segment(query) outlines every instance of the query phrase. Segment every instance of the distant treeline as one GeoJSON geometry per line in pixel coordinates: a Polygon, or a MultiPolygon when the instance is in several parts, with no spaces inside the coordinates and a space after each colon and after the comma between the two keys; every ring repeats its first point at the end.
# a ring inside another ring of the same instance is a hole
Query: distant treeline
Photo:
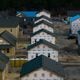
{"type": "Polygon", "coordinates": [[[10,9],[13,8],[17,10],[30,10],[39,9],[37,10],[44,8],[51,10],[54,8],[55,9],[60,9],[58,8],[62,9],[66,8],[64,9],[80,9],[80,0],[0,0],[0,10],[10,9]]]}

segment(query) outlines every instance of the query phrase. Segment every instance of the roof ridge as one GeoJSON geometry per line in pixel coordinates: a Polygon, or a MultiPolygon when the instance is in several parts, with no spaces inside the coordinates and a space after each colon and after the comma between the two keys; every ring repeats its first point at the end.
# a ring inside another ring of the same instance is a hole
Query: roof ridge
{"type": "Polygon", "coordinates": [[[28,50],[35,47],[36,46],[42,43],[43,44],[47,45],[52,48],[54,49],[54,48],[58,50],[59,49],[57,45],[51,43],[43,39],[40,39],[39,41],[28,46],[27,49],[28,50]]]}
{"type": "Polygon", "coordinates": [[[52,19],[53,18],[50,18],[44,15],[43,15],[39,17],[37,17],[35,21],[37,21],[39,19],[43,18],[48,20],[52,22],[53,22],[52,19]]]}
{"type": "Polygon", "coordinates": [[[33,24],[33,27],[37,27],[35,26],[41,24],[45,24],[50,25],[48,26],[53,28],[54,24],[53,26],[53,23],[50,23],[47,21],[42,20],[37,23],[33,24]]]}
{"type": "Polygon", "coordinates": [[[31,36],[33,36],[37,34],[38,33],[42,32],[42,31],[47,33],[53,36],[55,36],[56,35],[56,34],[45,29],[41,29],[31,34],[31,36]],[[55,34],[55,35],[54,35],[54,34],[55,34]]]}
{"type": "Polygon", "coordinates": [[[23,65],[20,73],[21,73],[20,77],[21,77],[34,71],[40,68],[46,69],[56,73],[59,75],[64,76],[64,70],[62,66],[59,62],[56,62],[56,61],[49,58],[43,55],[41,55],[37,57],[28,62],[23,65]],[[27,68],[26,69],[26,67],[27,67],[27,68]]]}

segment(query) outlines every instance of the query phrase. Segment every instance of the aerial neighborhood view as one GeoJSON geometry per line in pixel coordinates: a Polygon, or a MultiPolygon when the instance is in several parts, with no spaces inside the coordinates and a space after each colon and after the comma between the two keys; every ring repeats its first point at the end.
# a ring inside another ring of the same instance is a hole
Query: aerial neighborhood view
{"type": "MultiPolygon", "coordinates": [[[[0,14],[0,80],[80,80],[80,12],[79,8],[74,10],[71,4],[67,7],[67,5],[65,2],[65,8],[62,7],[60,2],[57,4],[56,0],[52,1],[54,3],[54,7],[50,0],[48,4],[48,0],[47,1],[43,0],[42,2],[46,4],[45,5],[40,2],[40,7],[39,5],[35,6],[33,5],[35,4],[30,4],[34,6],[29,7],[31,6],[27,0],[25,3],[26,6],[24,8],[21,2],[18,4],[17,1],[14,2],[16,3],[11,2],[11,6],[9,1],[7,4],[7,0],[6,3],[4,5],[2,4],[3,8],[0,8],[1,9],[0,14]],[[13,8],[12,3],[15,4],[15,3],[19,5],[13,8]],[[10,6],[12,7],[10,9],[9,5],[10,6]],[[28,4],[28,9],[27,7],[28,4]],[[46,5],[47,3],[47,7],[46,5]],[[21,9],[20,7],[21,5],[21,9]]],[[[39,4],[38,0],[33,3],[39,4]]],[[[66,0],[62,1],[64,2],[68,1],[66,0]]]]}

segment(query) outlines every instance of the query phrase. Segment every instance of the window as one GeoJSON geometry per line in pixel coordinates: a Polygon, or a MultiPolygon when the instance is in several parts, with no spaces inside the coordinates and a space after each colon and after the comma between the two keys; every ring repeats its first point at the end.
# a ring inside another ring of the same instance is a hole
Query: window
{"type": "Polygon", "coordinates": [[[35,72],[34,77],[37,77],[37,74],[35,72]]]}
{"type": "Polygon", "coordinates": [[[27,25],[23,25],[23,28],[26,29],[27,29],[27,25]]]}
{"type": "Polygon", "coordinates": [[[41,34],[44,35],[44,32],[41,34]]]}
{"type": "Polygon", "coordinates": [[[37,47],[39,48],[39,44],[37,47]]]}
{"type": "Polygon", "coordinates": [[[35,57],[33,56],[32,54],[31,58],[35,57]]]}
{"type": "Polygon", "coordinates": [[[36,57],[38,57],[38,53],[37,52],[36,57]]]}
{"type": "Polygon", "coordinates": [[[4,43],[3,42],[3,40],[0,40],[0,44],[4,43]]]}
{"type": "Polygon", "coordinates": [[[42,77],[46,76],[44,75],[46,74],[42,73],[42,77]]]}
{"type": "Polygon", "coordinates": [[[12,29],[10,29],[10,32],[12,32],[12,29]]]}
{"type": "Polygon", "coordinates": [[[37,42],[36,38],[35,40],[35,44],[37,42]]]}
{"type": "Polygon", "coordinates": [[[43,27],[46,29],[46,26],[43,27]]]}
{"type": "Polygon", "coordinates": [[[43,48],[45,48],[45,45],[43,45],[43,48]]]}
{"type": "Polygon", "coordinates": [[[26,76],[29,77],[29,75],[26,76]]]}
{"type": "Polygon", "coordinates": [[[7,52],[8,54],[10,51],[8,47],[7,52]]]}
{"type": "Polygon", "coordinates": [[[52,75],[54,74],[50,73],[50,77],[52,77],[52,75]]]}
{"type": "Polygon", "coordinates": [[[50,57],[50,53],[48,53],[48,57],[50,57]]]}
{"type": "Polygon", "coordinates": [[[55,55],[52,57],[55,58],[55,55]]]}

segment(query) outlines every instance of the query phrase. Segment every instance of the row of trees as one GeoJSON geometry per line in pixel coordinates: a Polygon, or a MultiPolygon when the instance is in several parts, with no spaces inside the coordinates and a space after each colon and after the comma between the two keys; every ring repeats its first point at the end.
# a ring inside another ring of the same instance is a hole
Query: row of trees
{"type": "Polygon", "coordinates": [[[1,0],[0,3],[0,9],[3,9],[1,10],[6,9],[14,8],[19,10],[28,9],[37,9],[46,8],[51,10],[53,8],[57,8],[61,7],[62,9],[62,7],[69,8],[75,8],[73,7],[78,8],[80,7],[79,3],[80,1],[80,0],[1,0]]]}

